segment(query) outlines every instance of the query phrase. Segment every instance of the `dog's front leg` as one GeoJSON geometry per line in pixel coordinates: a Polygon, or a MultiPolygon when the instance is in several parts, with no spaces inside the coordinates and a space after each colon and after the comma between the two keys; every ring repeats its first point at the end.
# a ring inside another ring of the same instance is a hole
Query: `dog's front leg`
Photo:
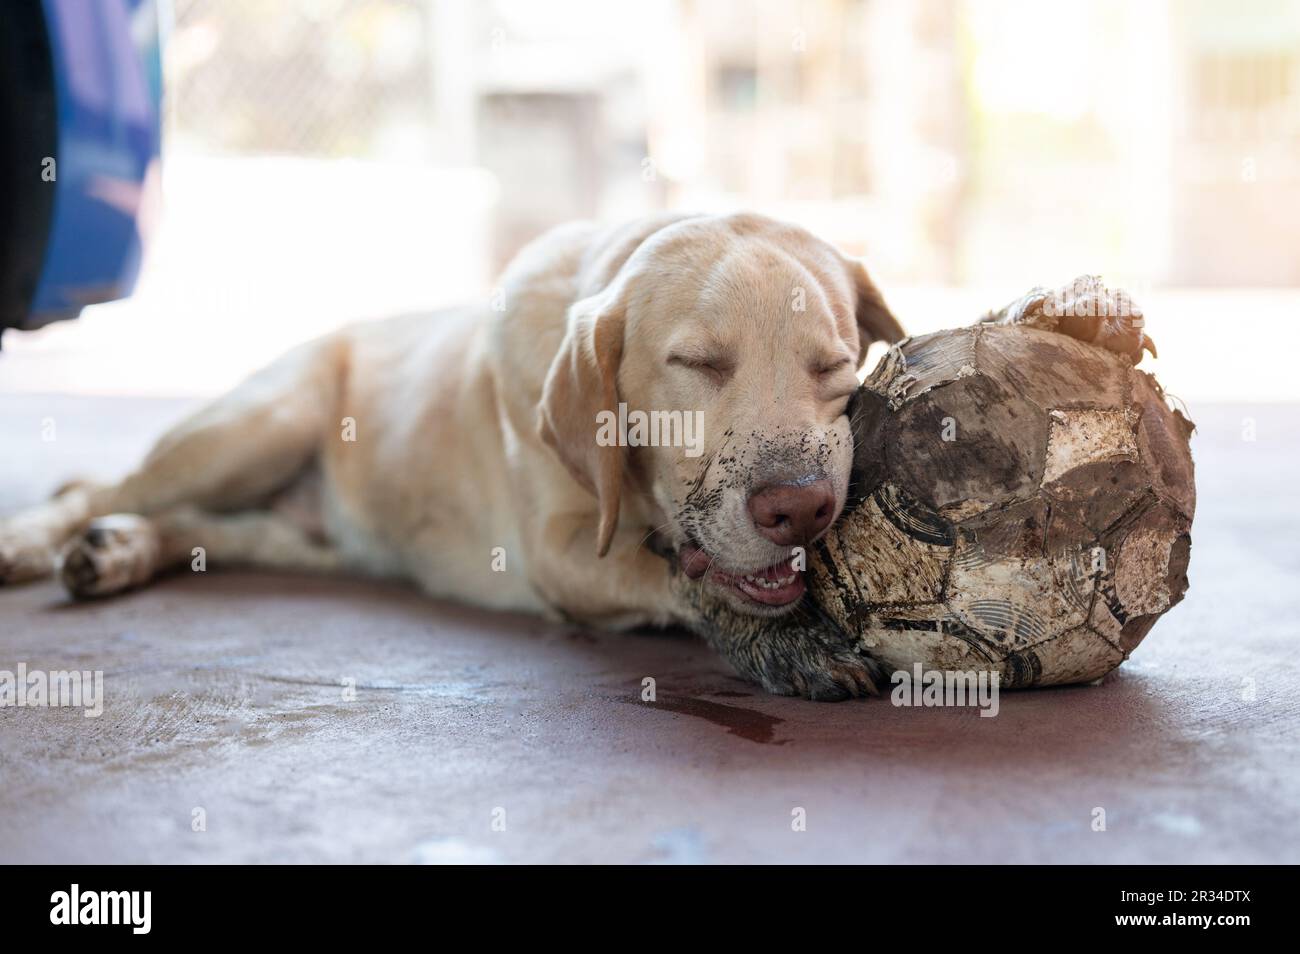
{"type": "Polygon", "coordinates": [[[610,629],[626,629],[644,625],[661,626],[685,623],[688,611],[674,585],[672,565],[650,549],[648,531],[630,529],[616,531],[606,556],[596,556],[597,523],[594,517],[583,515],[560,515],[547,520],[530,554],[529,573],[532,584],[548,605],[562,617],[610,629]]]}

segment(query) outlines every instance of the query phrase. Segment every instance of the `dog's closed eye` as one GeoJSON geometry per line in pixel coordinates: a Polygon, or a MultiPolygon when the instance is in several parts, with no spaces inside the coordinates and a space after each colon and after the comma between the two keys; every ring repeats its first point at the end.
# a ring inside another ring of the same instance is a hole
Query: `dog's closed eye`
{"type": "Polygon", "coordinates": [[[814,368],[814,372],[820,377],[825,378],[841,372],[853,370],[853,361],[848,357],[841,357],[824,360],[818,363],[814,368]]]}
{"type": "Polygon", "coordinates": [[[813,365],[812,370],[816,378],[824,400],[837,400],[854,392],[858,385],[855,362],[847,356],[837,356],[820,360],[813,365]]]}
{"type": "Polygon", "coordinates": [[[725,383],[734,373],[734,362],[725,356],[710,353],[675,352],[668,356],[668,364],[678,366],[704,375],[717,385],[725,383]]]}

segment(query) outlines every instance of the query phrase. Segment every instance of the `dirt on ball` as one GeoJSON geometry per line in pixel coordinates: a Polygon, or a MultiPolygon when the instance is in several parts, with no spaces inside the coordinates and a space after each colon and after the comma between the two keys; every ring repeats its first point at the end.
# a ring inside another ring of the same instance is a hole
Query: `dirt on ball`
{"type": "Polygon", "coordinates": [[[809,571],[812,597],[846,634],[888,669],[997,670],[1005,687],[1093,681],[1119,665],[1185,592],[1195,498],[1189,420],[1169,403],[1154,378],[1112,353],[1054,333],[1030,329],[978,326],[910,339],[890,352],[867,381],[855,411],[855,480],[852,511],[816,547],[809,571]]]}

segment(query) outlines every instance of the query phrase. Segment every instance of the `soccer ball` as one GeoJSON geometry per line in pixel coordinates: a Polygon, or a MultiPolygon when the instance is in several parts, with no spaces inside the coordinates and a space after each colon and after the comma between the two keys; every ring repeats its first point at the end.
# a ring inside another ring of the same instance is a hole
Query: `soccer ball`
{"type": "Polygon", "coordinates": [[[1123,357],[1055,332],[984,325],[908,339],[890,351],[866,382],[854,409],[855,481],[848,514],[809,553],[809,579],[813,600],[887,670],[997,671],[1005,688],[1094,681],[1120,664],[1185,592],[1195,498],[1189,419],[1169,407],[1157,382],[1123,357]]]}

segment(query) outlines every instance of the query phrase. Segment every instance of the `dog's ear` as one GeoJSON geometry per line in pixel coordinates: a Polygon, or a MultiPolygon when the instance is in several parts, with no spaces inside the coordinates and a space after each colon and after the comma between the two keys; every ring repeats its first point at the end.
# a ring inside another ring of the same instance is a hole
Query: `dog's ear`
{"type": "Polygon", "coordinates": [[[543,441],[553,449],[572,476],[598,498],[597,555],[606,555],[618,521],[626,450],[620,441],[597,442],[600,412],[608,411],[617,417],[618,401],[617,377],[624,345],[625,305],[614,289],[579,301],[570,307],[564,338],[547,374],[538,414],[538,432],[543,441]]]}
{"type": "Polygon", "coordinates": [[[883,297],[869,276],[863,264],[857,259],[847,259],[846,263],[855,291],[856,300],[855,305],[856,322],[859,330],[859,349],[858,362],[860,366],[865,359],[870,344],[875,341],[883,341],[890,344],[898,342],[907,335],[886,304],[883,297]]]}

